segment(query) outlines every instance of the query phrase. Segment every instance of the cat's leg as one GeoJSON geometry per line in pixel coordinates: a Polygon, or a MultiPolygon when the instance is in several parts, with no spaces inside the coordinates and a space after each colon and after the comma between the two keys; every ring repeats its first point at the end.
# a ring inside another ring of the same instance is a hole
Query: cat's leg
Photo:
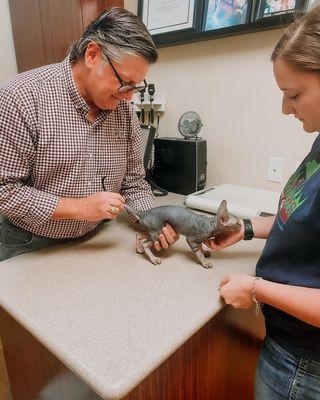
{"type": "Polygon", "coordinates": [[[157,265],[161,263],[161,259],[158,257],[154,256],[154,255],[151,250],[152,245],[153,247],[153,241],[149,240],[140,234],[136,234],[136,249],[137,253],[142,254],[144,253],[148,258],[154,265],[157,265]]]}
{"type": "Polygon", "coordinates": [[[206,249],[204,244],[202,242],[199,247],[202,252],[204,256],[204,257],[209,258],[211,255],[211,251],[210,251],[207,249],[206,249]]]}
{"type": "Polygon", "coordinates": [[[201,242],[200,244],[194,241],[196,240],[192,239],[194,238],[186,237],[186,239],[192,251],[194,252],[202,266],[205,268],[212,268],[213,266],[213,265],[210,261],[206,259],[202,251],[201,242]]]}

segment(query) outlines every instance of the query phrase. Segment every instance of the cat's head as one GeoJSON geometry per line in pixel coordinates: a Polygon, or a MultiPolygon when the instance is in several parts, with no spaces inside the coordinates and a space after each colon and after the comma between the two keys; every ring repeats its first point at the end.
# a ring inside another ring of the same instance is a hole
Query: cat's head
{"type": "Polygon", "coordinates": [[[217,211],[217,228],[219,232],[222,232],[235,231],[239,230],[241,226],[240,219],[239,219],[235,216],[229,213],[227,209],[227,204],[226,200],[223,200],[220,205],[217,211]]]}

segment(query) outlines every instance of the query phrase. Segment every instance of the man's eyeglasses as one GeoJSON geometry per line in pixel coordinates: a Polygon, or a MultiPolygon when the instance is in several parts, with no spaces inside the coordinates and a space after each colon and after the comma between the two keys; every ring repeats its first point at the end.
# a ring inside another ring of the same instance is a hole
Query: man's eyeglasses
{"type": "Polygon", "coordinates": [[[126,93],[131,91],[135,92],[139,92],[144,90],[149,86],[144,78],[143,85],[142,83],[137,85],[131,85],[123,82],[115,68],[110,59],[105,53],[102,54],[105,56],[113,70],[120,84],[120,88],[119,86],[118,92],[122,93],[126,93]]]}

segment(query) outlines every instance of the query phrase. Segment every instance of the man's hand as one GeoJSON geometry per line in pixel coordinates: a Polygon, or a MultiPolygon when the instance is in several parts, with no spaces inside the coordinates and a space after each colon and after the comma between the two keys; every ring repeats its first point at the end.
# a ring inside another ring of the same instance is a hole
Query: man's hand
{"type": "Polygon", "coordinates": [[[52,219],[56,220],[63,219],[68,219],[88,221],[99,221],[105,219],[114,219],[123,211],[125,200],[120,194],[112,192],[102,191],[104,192],[98,192],[89,196],[81,198],[60,198],[58,205],[53,215],[52,219]]]}
{"type": "Polygon", "coordinates": [[[159,236],[158,240],[154,243],[154,247],[158,252],[162,249],[168,249],[170,245],[174,244],[179,238],[179,234],[172,228],[170,224],[166,223],[164,227],[162,228],[162,232],[159,236]]]}
{"type": "Polygon", "coordinates": [[[124,207],[125,200],[120,194],[112,192],[102,191],[104,192],[98,192],[82,199],[82,210],[84,218],[82,219],[89,221],[96,221],[104,219],[114,219],[123,211],[124,207]]]}

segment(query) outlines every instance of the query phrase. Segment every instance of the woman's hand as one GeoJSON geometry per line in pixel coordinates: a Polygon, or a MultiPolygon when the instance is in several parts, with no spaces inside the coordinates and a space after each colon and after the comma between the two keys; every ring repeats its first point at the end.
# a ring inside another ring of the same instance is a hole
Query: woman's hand
{"type": "Polygon", "coordinates": [[[244,228],[242,224],[241,227],[239,231],[232,231],[225,233],[219,234],[215,237],[211,239],[204,242],[204,244],[212,250],[214,251],[218,251],[225,248],[230,246],[238,242],[243,239],[244,232],[244,228]]]}
{"type": "Polygon", "coordinates": [[[174,244],[179,238],[179,234],[172,228],[170,224],[166,223],[164,227],[162,228],[162,232],[159,236],[158,240],[154,243],[154,247],[158,252],[162,249],[168,249],[170,245],[174,244]]]}
{"type": "Polygon", "coordinates": [[[220,283],[220,289],[219,287],[221,297],[223,298],[226,304],[229,304],[235,308],[248,308],[253,305],[253,301],[251,289],[254,281],[255,277],[242,274],[233,274],[235,275],[230,275],[223,278],[220,283]]]}
{"type": "MultiPolygon", "coordinates": [[[[244,230],[243,221],[241,221],[241,229],[238,231],[232,231],[228,233],[219,234],[214,238],[204,242],[205,245],[214,251],[218,251],[225,248],[230,246],[238,242],[243,239],[244,234],[244,230]]],[[[254,237],[257,238],[266,239],[269,234],[276,216],[260,217],[261,216],[251,219],[252,227],[253,225],[254,237]]]]}

